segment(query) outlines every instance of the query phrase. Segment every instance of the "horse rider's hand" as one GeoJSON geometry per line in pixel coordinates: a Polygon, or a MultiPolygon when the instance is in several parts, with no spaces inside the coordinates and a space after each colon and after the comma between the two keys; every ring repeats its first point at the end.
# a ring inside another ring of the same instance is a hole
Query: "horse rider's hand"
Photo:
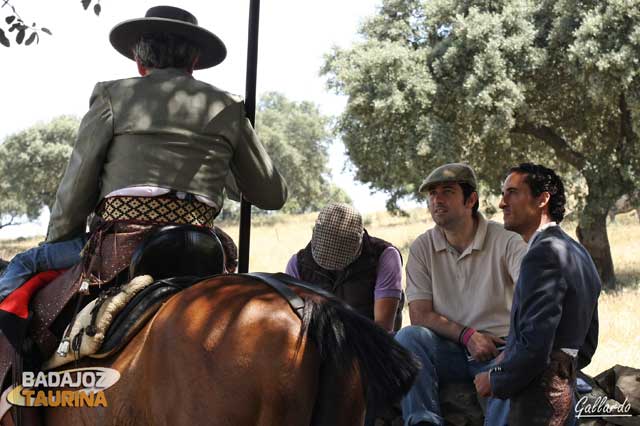
{"type": "Polygon", "coordinates": [[[466,347],[474,360],[484,362],[488,361],[499,355],[499,352],[496,347],[496,343],[501,344],[505,344],[504,340],[488,334],[484,334],[476,331],[470,338],[466,347]]]}
{"type": "Polygon", "coordinates": [[[474,384],[476,388],[478,395],[484,397],[489,397],[492,393],[490,379],[488,372],[483,372],[476,375],[474,380],[474,384]]]}

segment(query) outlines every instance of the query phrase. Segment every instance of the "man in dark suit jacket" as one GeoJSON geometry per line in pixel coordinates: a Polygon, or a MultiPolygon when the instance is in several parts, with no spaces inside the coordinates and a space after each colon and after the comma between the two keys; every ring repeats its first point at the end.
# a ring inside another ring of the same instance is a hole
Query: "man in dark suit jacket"
{"type": "Polygon", "coordinates": [[[487,373],[477,374],[475,383],[479,393],[511,400],[509,424],[515,426],[540,425],[573,425],[575,421],[573,397],[576,379],[576,370],[588,365],[596,349],[598,336],[597,302],[601,284],[595,265],[585,248],[566,234],[558,225],[563,220],[565,199],[563,183],[552,169],[527,163],[511,169],[503,187],[503,196],[499,206],[503,210],[505,228],[520,233],[530,246],[522,261],[519,278],[515,290],[510,331],[503,359],[487,373]]]}

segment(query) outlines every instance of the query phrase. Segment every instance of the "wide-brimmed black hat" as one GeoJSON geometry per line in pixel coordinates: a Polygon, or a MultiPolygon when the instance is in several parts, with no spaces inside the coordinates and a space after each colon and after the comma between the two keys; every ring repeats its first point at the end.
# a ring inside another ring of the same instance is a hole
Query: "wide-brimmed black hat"
{"type": "Polygon", "coordinates": [[[157,6],[151,8],[146,12],[145,17],[125,21],[115,26],[110,33],[110,41],[116,50],[128,58],[134,60],[132,48],[139,40],[142,35],[152,33],[169,33],[177,35],[193,43],[200,49],[200,55],[194,69],[210,68],[222,62],[226,56],[226,48],[223,42],[213,33],[199,26],[197,20],[194,15],[180,8],[168,6],[157,6]]]}

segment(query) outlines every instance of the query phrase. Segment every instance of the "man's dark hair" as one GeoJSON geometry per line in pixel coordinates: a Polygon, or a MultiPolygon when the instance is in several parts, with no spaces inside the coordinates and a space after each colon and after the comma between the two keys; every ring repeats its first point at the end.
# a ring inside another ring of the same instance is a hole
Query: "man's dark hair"
{"type": "Polygon", "coordinates": [[[525,174],[525,181],[529,187],[533,196],[536,197],[545,192],[550,193],[550,198],[548,206],[549,214],[554,221],[559,224],[564,218],[566,200],[564,186],[559,176],[551,169],[543,166],[530,163],[523,163],[518,166],[510,169],[509,173],[518,173],[525,174]]]}
{"type": "Polygon", "coordinates": [[[176,68],[190,70],[201,49],[179,36],[168,33],[154,33],[143,35],[133,48],[134,56],[139,59],[141,64],[146,68],[154,68],[158,69],[167,68],[176,68]]]}
{"type": "MultiPolygon", "coordinates": [[[[469,184],[465,182],[459,183],[462,189],[463,193],[463,198],[465,204],[473,192],[477,192],[475,188],[469,184]]],[[[472,212],[472,216],[477,218],[479,206],[479,200],[477,200],[473,207],[472,212]]]]}

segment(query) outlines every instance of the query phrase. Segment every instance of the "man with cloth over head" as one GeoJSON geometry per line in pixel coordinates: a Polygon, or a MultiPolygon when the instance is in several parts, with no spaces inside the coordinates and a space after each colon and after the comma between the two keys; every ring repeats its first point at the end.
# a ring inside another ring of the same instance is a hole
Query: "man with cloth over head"
{"type": "MultiPolygon", "coordinates": [[[[475,172],[467,164],[453,163],[437,167],[420,186],[419,191],[427,193],[429,212],[436,225],[417,238],[411,245],[407,262],[407,297],[412,325],[397,332],[396,339],[419,358],[423,366],[413,387],[401,402],[405,425],[444,425],[439,402],[439,386],[447,382],[472,382],[476,374],[491,367],[499,353],[509,329],[509,321],[514,285],[518,277],[521,258],[526,250],[526,245],[520,236],[504,229],[501,224],[488,221],[478,211],[479,205],[475,172]]],[[[486,402],[485,422],[486,426],[504,426],[508,413],[508,401],[490,398],[486,402]]]]}
{"type": "MultiPolygon", "coordinates": [[[[352,307],[358,312],[389,332],[396,331],[401,327],[403,302],[402,283],[402,260],[399,250],[387,241],[369,235],[363,225],[362,215],[350,205],[339,203],[331,203],[322,209],[315,223],[311,240],[304,249],[293,255],[286,266],[286,273],[294,277],[308,282],[335,295],[352,307]]],[[[390,415],[391,407],[376,407],[372,400],[367,400],[365,426],[374,426],[376,417],[390,415]]]]}
{"type": "Polygon", "coordinates": [[[286,273],[296,278],[304,280],[334,294],[351,306],[357,311],[388,331],[394,331],[401,327],[402,293],[402,260],[399,251],[389,242],[369,235],[364,228],[361,214],[354,207],[340,203],[331,203],[320,211],[314,227],[312,238],[306,247],[291,257],[286,267],[286,273]]]}

